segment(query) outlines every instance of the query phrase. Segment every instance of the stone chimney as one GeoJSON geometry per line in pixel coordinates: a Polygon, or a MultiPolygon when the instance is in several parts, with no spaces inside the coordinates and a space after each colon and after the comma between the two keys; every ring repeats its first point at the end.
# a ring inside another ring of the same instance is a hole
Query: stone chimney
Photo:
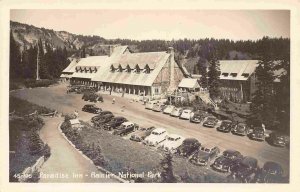
{"type": "Polygon", "coordinates": [[[168,91],[172,92],[172,91],[176,89],[175,76],[175,64],[176,66],[174,55],[174,49],[173,47],[169,47],[167,53],[171,54],[170,55],[169,71],[170,75],[170,83],[168,91]]]}

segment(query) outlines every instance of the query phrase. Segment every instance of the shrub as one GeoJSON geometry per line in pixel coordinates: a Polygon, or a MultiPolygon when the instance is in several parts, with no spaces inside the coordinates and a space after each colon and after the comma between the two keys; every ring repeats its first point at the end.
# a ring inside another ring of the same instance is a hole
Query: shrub
{"type": "Polygon", "coordinates": [[[48,145],[47,143],[44,147],[44,149],[43,153],[46,160],[51,156],[51,150],[49,146],[48,145]]]}
{"type": "Polygon", "coordinates": [[[42,87],[48,87],[53,84],[57,83],[57,80],[53,79],[52,80],[48,79],[38,80],[38,81],[34,79],[28,79],[24,81],[24,83],[25,87],[29,88],[42,87]]]}
{"type": "Polygon", "coordinates": [[[44,148],[44,144],[42,140],[40,138],[37,132],[33,131],[30,135],[30,140],[29,147],[31,156],[32,155],[38,155],[42,153],[44,148]]]}

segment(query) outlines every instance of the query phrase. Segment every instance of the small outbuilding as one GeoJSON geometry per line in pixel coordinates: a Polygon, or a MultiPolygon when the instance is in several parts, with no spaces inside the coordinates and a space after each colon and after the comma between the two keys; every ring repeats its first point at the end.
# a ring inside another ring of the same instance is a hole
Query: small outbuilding
{"type": "Polygon", "coordinates": [[[72,127],[72,128],[76,129],[80,129],[84,126],[80,123],[79,119],[75,118],[77,119],[72,119],[71,118],[70,123],[72,127]]]}
{"type": "Polygon", "coordinates": [[[179,84],[178,87],[178,89],[184,92],[195,92],[200,91],[200,86],[197,79],[189,78],[183,78],[179,84]]]}

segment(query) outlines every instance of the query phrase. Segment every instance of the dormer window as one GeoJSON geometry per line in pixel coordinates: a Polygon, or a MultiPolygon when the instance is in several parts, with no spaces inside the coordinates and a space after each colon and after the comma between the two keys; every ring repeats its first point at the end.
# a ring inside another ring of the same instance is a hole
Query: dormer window
{"type": "Polygon", "coordinates": [[[148,65],[146,65],[143,71],[144,73],[149,74],[150,73],[150,69],[148,65]]]}
{"type": "Polygon", "coordinates": [[[122,66],[120,65],[119,64],[118,71],[120,72],[124,71],[123,70],[122,66]]]}
{"type": "Polygon", "coordinates": [[[227,73],[223,73],[221,74],[226,77],[230,74],[227,73]]]}
{"type": "Polygon", "coordinates": [[[97,71],[97,68],[95,66],[94,70],[96,74],[97,71]]]}
{"type": "Polygon", "coordinates": [[[141,70],[139,66],[137,65],[136,64],[135,71],[136,73],[140,73],[141,70]]]}
{"type": "Polygon", "coordinates": [[[129,65],[127,65],[126,70],[129,74],[131,71],[131,69],[129,65]]]}
{"type": "Polygon", "coordinates": [[[111,66],[111,72],[115,72],[116,70],[116,69],[112,64],[111,66]]]}
{"type": "Polygon", "coordinates": [[[244,73],[241,75],[245,77],[245,78],[249,77],[249,73],[244,73]]]}
{"type": "Polygon", "coordinates": [[[233,77],[237,77],[237,73],[231,73],[230,75],[233,77]]]}

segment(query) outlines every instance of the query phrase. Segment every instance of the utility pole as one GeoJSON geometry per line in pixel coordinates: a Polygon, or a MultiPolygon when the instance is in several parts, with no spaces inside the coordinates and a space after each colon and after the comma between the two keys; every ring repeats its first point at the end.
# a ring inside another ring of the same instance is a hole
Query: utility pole
{"type": "Polygon", "coordinates": [[[39,57],[40,55],[39,46],[37,42],[37,62],[36,75],[36,80],[40,80],[39,73],[39,57]]]}

